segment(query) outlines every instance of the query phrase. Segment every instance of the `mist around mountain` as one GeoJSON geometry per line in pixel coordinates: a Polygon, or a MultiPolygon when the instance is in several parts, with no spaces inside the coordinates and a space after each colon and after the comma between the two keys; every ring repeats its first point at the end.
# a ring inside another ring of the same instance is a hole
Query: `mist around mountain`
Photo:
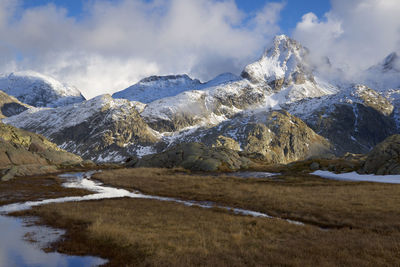
{"type": "Polygon", "coordinates": [[[148,77],[112,96],[106,95],[84,101],[78,90],[38,74],[11,74],[0,80],[8,93],[17,97],[21,102],[35,106],[19,114],[3,119],[5,123],[27,130],[42,134],[66,150],[95,161],[122,161],[128,158],[162,152],[182,143],[199,142],[211,147],[222,147],[241,152],[257,154],[272,163],[287,163],[312,157],[328,157],[343,155],[348,152],[355,153],[366,153],[387,137],[399,132],[399,95],[400,89],[399,60],[396,52],[365,71],[364,76],[357,81],[339,80],[341,70],[333,68],[327,58],[320,60],[318,64],[310,51],[298,42],[284,35],[274,37],[272,44],[258,60],[246,66],[240,76],[228,73],[222,74],[211,80],[203,83],[185,74],[148,77]],[[50,101],[42,100],[39,95],[50,101]]]}

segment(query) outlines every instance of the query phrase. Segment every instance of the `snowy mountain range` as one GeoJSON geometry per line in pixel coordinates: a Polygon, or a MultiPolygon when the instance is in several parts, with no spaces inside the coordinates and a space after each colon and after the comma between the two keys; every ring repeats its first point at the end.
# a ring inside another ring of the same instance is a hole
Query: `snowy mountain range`
{"type": "Polygon", "coordinates": [[[15,96],[22,102],[35,106],[17,115],[3,119],[4,122],[34,132],[43,134],[66,150],[97,161],[121,161],[128,157],[160,152],[178,143],[196,141],[211,146],[221,146],[249,153],[255,153],[272,162],[285,163],[318,155],[340,155],[347,152],[364,153],[388,136],[399,131],[400,76],[398,55],[394,53],[378,64],[365,71],[365,79],[351,83],[341,81],[329,82],[323,79],[317,66],[309,62],[311,52],[292,38],[282,35],[275,38],[272,46],[268,48],[259,60],[245,67],[240,77],[232,74],[223,74],[208,82],[203,83],[186,75],[151,76],[112,96],[100,96],[84,102],[79,91],[51,80],[19,74],[18,82],[11,83],[15,74],[7,76],[0,85],[7,93],[15,96]],[[55,97],[50,101],[42,100],[39,91],[55,97]],[[32,94],[33,99],[21,97],[32,94]],[[35,90],[44,87],[48,90],[35,90]]]}

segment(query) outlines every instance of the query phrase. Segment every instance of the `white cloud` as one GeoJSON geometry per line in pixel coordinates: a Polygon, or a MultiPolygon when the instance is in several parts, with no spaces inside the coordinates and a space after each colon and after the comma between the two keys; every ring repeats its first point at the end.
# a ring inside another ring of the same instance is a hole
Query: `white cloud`
{"type": "Polygon", "coordinates": [[[85,12],[81,18],[68,17],[68,11],[53,4],[25,10],[16,8],[15,1],[0,1],[0,34],[7,37],[0,42],[0,70],[7,71],[11,69],[31,69],[48,74],[76,86],[83,91],[86,96],[91,97],[99,94],[121,90],[144,77],[153,74],[187,73],[201,79],[206,80],[220,73],[229,71],[238,73],[251,60],[260,55],[266,43],[279,29],[277,24],[283,3],[269,3],[257,14],[251,16],[242,12],[232,0],[129,0],[111,1],[97,0],[88,2],[85,7],[85,12]]]}
{"type": "Polygon", "coordinates": [[[302,43],[312,51],[316,56],[328,56],[333,64],[344,69],[346,74],[354,77],[359,71],[367,68],[377,63],[390,53],[394,51],[399,51],[400,37],[400,2],[396,0],[331,0],[332,9],[321,18],[312,13],[305,14],[294,31],[293,37],[302,43]]]}

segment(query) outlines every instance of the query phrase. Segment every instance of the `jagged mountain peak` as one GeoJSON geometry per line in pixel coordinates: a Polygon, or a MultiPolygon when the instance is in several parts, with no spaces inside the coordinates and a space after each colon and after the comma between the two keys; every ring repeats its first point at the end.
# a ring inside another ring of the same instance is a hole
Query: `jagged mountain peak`
{"type": "Polygon", "coordinates": [[[308,81],[313,84],[315,81],[312,73],[312,69],[309,65],[307,57],[308,58],[309,51],[299,43],[285,35],[280,35],[275,37],[272,47],[266,49],[261,59],[245,67],[242,76],[254,83],[268,85],[275,91],[279,91],[282,87],[286,87],[295,84],[303,84],[308,81]]]}
{"type": "Polygon", "coordinates": [[[393,52],[387,56],[382,63],[383,71],[387,71],[394,70],[398,72],[400,72],[400,62],[398,54],[395,52],[393,52]]]}
{"type": "Polygon", "coordinates": [[[392,52],[387,56],[379,63],[369,68],[364,72],[362,76],[363,82],[369,86],[382,92],[384,92],[390,89],[395,89],[400,88],[400,58],[398,52],[392,52]]]}
{"type": "Polygon", "coordinates": [[[289,53],[295,54],[299,56],[306,53],[308,54],[308,49],[302,46],[300,43],[293,39],[285,35],[279,35],[274,38],[273,42],[273,46],[267,49],[266,50],[263,55],[263,58],[268,57],[274,57],[278,56],[278,57],[286,54],[289,53]]]}
{"type": "Polygon", "coordinates": [[[54,107],[63,106],[74,103],[80,102],[85,100],[80,91],[76,88],[63,83],[49,76],[33,71],[19,71],[0,75],[0,90],[1,90],[10,95],[15,97],[23,103],[37,107],[54,107]]]}

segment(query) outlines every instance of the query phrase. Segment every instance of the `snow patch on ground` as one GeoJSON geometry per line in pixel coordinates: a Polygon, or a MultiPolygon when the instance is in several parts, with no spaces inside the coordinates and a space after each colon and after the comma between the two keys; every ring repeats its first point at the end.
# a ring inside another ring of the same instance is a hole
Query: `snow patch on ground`
{"type": "Polygon", "coordinates": [[[310,174],[314,175],[319,176],[323,178],[338,180],[351,181],[361,181],[370,182],[383,183],[400,184],[400,175],[385,175],[363,174],[359,174],[355,172],[345,173],[340,173],[338,174],[327,171],[323,171],[319,170],[312,173],[310,174]]]}

